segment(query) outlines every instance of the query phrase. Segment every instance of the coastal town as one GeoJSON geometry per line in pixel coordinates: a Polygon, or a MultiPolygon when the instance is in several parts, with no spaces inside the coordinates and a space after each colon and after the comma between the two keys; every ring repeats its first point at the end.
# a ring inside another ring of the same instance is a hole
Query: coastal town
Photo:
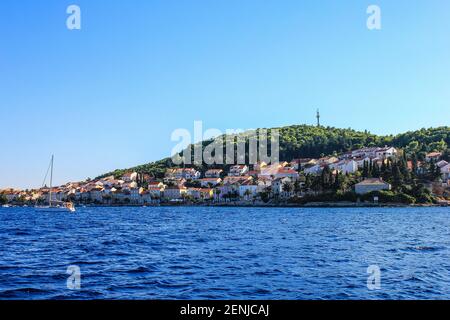
{"type": "MultiPolygon", "coordinates": [[[[338,155],[316,158],[302,158],[271,164],[260,162],[254,165],[237,164],[224,168],[210,168],[199,170],[193,167],[167,168],[164,177],[158,178],[149,174],[131,171],[119,176],[108,176],[82,182],[71,182],[58,187],[29,190],[0,189],[0,198],[3,206],[16,205],[29,205],[48,202],[50,194],[53,201],[70,201],[76,204],[105,206],[124,205],[146,206],[157,205],[204,204],[214,205],[239,204],[256,205],[273,204],[302,204],[315,201],[329,201],[376,202],[396,189],[396,169],[403,178],[414,176],[416,181],[420,181],[421,193],[428,197],[424,202],[448,204],[450,180],[450,163],[444,160],[441,152],[429,152],[422,161],[406,159],[402,151],[390,146],[361,148],[338,155]],[[333,190],[333,198],[329,200],[330,190],[333,190]]],[[[412,193],[403,192],[396,202],[404,202],[411,204],[421,201],[412,198],[412,193]]]]}

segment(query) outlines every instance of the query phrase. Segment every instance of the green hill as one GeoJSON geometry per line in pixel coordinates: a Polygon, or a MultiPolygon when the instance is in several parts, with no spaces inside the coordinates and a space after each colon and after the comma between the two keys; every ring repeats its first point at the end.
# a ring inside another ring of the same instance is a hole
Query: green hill
{"type": "MultiPolygon", "coordinates": [[[[294,125],[278,128],[280,133],[280,161],[289,161],[295,158],[306,158],[337,154],[363,147],[380,146],[390,145],[405,150],[407,154],[412,155],[417,159],[423,159],[425,154],[432,151],[444,151],[448,153],[447,149],[450,144],[450,127],[442,127],[416,130],[396,135],[383,136],[379,136],[366,131],[363,132],[350,129],[342,129],[331,127],[320,127],[304,125],[294,125]]],[[[150,174],[156,177],[162,177],[167,168],[176,167],[170,158],[166,158],[158,161],[126,169],[119,169],[102,175],[98,178],[110,175],[115,175],[119,176],[128,171],[135,171],[150,174]]],[[[206,166],[195,166],[202,171],[206,170],[206,166]]],[[[236,139],[246,139],[244,135],[238,135],[236,139]]],[[[203,141],[203,147],[209,144],[212,141],[203,141]]]]}

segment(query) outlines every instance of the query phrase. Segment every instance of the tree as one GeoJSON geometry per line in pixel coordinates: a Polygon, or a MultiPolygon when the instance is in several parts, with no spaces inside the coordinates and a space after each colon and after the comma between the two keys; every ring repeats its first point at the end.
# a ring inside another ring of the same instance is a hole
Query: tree
{"type": "Polygon", "coordinates": [[[339,172],[336,177],[334,182],[334,186],[333,187],[335,191],[345,191],[345,176],[340,172],[339,172]]]}
{"type": "Polygon", "coordinates": [[[416,154],[412,154],[411,157],[412,167],[411,174],[413,179],[417,177],[416,176],[418,171],[418,161],[417,156],[416,154]]]}
{"type": "Polygon", "coordinates": [[[370,167],[370,163],[366,161],[364,161],[363,165],[363,169],[362,176],[365,178],[369,178],[371,175],[370,170],[371,172],[370,167]]]}
{"type": "Polygon", "coordinates": [[[269,202],[270,198],[270,193],[266,188],[265,190],[259,193],[259,195],[262,201],[265,203],[269,202]]]}
{"type": "Polygon", "coordinates": [[[397,164],[399,167],[403,180],[404,183],[409,183],[411,178],[410,172],[409,172],[407,164],[407,160],[406,155],[400,159],[397,163],[397,164]]]}
{"type": "Polygon", "coordinates": [[[443,153],[442,156],[442,160],[444,160],[448,162],[450,162],[450,149],[448,148],[446,148],[443,153]]]}
{"type": "Polygon", "coordinates": [[[430,181],[435,181],[441,177],[441,173],[440,169],[436,164],[434,161],[430,161],[428,169],[428,177],[430,181]]]}
{"type": "Polygon", "coordinates": [[[377,162],[373,162],[372,171],[372,176],[375,178],[379,178],[381,173],[380,172],[380,168],[377,162]]]}
{"type": "Polygon", "coordinates": [[[215,193],[218,199],[220,199],[221,190],[219,189],[215,189],[215,193]]]}
{"type": "Polygon", "coordinates": [[[289,182],[284,182],[282,187],[283,191],[287,193],[291,193],[294,189],[294,187],[293,183],[289,182]]]}
{"type": "Polygon", "coordinates": [[[414,140],[407,145],[405,151],[406,153],[411,155],[415,154],[419,151],[420,147],[419,142],[414,140]]]}
{"type": "Polygon", "coordinates": [[[441,152],[447,149],[447,145],[445,141],[442,139],[439,141],[433,142],[429,144],[428,149],[430,151],[434,151],[441,152]]]}
{"type": "Polygon", "coordinates": [[[332,173],[329,167],[327,166],[325,166],[322,171],[321,176],[321,186],[322,190],[326,190],[330,188],[332,185],[332,173]]]}
{"type": "Polygon", "coordinates": [[[387,170],[386,162],[384,161],[383,160],[381,165],[380,172],[380,176],[385,177],[387,170]]]}
{"type": "Polygon", "coordinates": [[[308,190],[312,188],[314,179],[313,180],[313,176],[309,174],[308,173],[305,177],[305,189],[308,190]]]}
{"type": "Polygon", "coordinates": [[[301,192],[302,190],[302,186],[300,180],[296,180],[294,183],[294,192],[297,194],[301,192]]]}
{"type": "Polygon", "coordinates": [[[403,183],[403,177],[401,173],[400,169],[397,163],[395,163],[393,164],[392,173],[392,184],[395,190],[401,187],[403,183]]]}
{"type": "Polygon", "coordinates": [[[4,194],[0,194],[0,205],[3,205],[7,203],[8,201],[5,195],[4,194]]]}

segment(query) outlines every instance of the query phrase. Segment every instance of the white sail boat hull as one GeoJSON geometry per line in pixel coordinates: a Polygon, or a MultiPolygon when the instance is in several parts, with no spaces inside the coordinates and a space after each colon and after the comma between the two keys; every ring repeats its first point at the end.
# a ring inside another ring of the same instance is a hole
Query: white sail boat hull
{"type": "Polygon", "coordinates": [[[35,210],[41,212],[75,212],[75,210],[74,208],[70,209],[65,207],[59,207],[41,206],[35,206],[35,210]]]}
{"type": "MultiPolygon", "coordinates": [[[[49,205],[45,206],[35,206],[35,210],[37,211],[46,212],[76,212],[75,207],[72,202],[53,201],[52,198],[53,167],[54,161],[54,156],[52,155],[49,169],[51,169],[50,174],[50,180],[49,197],[48,199],[49,205]],[[58,204],[62,204],[63,205],[58,205],[58,204]],[[53,203],[54,205],[51,204],[53,203]]],[[[44,177],[44,182],[45,182],[48,172],[48,170],[45,179],[44,177]]]]}

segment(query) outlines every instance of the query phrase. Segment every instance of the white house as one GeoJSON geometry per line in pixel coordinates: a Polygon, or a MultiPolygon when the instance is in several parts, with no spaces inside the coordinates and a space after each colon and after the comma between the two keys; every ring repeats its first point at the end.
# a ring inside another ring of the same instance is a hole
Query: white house
{"type": "Polygon", "coordinates": [[[248,180],[253,180],[253,177],[251,176],[225,176],[223,180],[223,184],[227,184],[242,183],[248,180]]]}
{"type": "Polygon", "coordinates": [[[231,176],[241,176],[246,174],[249,170],[248,166],[244,165],[235,165],[231,167],[228,175],[231,176]]]}
{"type": "Polygon", "coordinates": [[[124,182],[126,183],[122,184],[122,188],[124,189],[128,189],[137,188],[138,186],[137,182],[133,181],[129,182],[124,182]]]}
{"type": "Polygon", "coordinates": [[[216,196],[214,196],[218,199],[223,199],[227,196],[225,195],[235,194],[239,194],[239,184],[237,183],[227,183],[223,185],[216,188],[216,196]]]}
{"type": "Polygon", "coordinates": [[[321,173],[323,169],[323,165],[318,164],[314,164],[316,165],[306,167],[304,170],[304,173],[307,174],[317,175],[321,173]]]}
{"type": "Polygon", "coordinates": [[[141,198],[140,197],[140,202],[143,204],[149,204],[155,202],[155,201],[154,197],[153,199],[151,193],[147,190],[142,190],[140,194],[141,198]]]}
{"type": "Polygon", "coordinates": [[[264,177],[259,177],[257,181],[256,182],[258,187],[257,190],[258,193],[261,192],[265,191],[267,188],[271,188],[272,183],[272,179],[264,177]]]}
{"type": "Polygon", "coordinates": [[[9,190],[3,193],[6,198],[8,202],[14,201],[14,200],[18,199],[19,195],[20,194],[16,191],[12,190],[9,190]]]}
{"type": "Polygon", "coordinates": [[[90,197],[92,201],[99,202],[103,202],[103,195],[104,189],[100,187],[99,187],[92,189],[90,192],[90,197]]]}
{"type": "Polygon", "coordinates": [[[342,160],[340,161],[329,165],[330,169],[335,170],[337,170],[343,173],[343,174],[352,173],[356,173],[358,170],[358,165],[356,161],[352,160],[342,160]]]}
{"type": "Polygon", "coordinates": [[[290,183],[292,182],[290,178],[284,177],[286,178],[281,178],[273,180],[271,186],[273,195],[274,194],[280,194],[284,192],[283,187],[284,184],[286,183],[290,183]]]}
{"type": "Polygon", "coordinates": [[[150,195],[152,199],[160,199],[165,189],[163,188],[165,187],[153,186],[149,186],[147,190],[147,191],[150,195]]]}
{"type": "Polygon", "coordinates": [[[257,195],[258,191],[258,185],[255,183],[251,181],[247,181],[239,185],[239,193],[240,197],[245,199],[248,200],[252,199],[253,197],[257,195]]]}
{"type": "Polygon", "coordinates": [[[130,192],[127,190],[117,190],[117,191],[113,193],[113,199],[119,202],[131,202],[130,192]]]}
{"type": "Polygon", "coordinates": [[[376,152],[375,153],[375,157],[383,159],[394,157],[397,155],[397,149],[393,147],[389,147],[388,146],[381,148],[377,148],[376,152]]]}
{"type": "Polygon", "coordinates": [[[332,156],[328,157],[319,158],[317,163],[323,165],[330,165],[330,164],[338,162],[340,160],[336,157],[332,156]]]}
{"type": "Polygon", "coordinates": [[[165,178],[169,180],[174,179],[182,179],[195,180],[200,178],[201,174],[200,172],[192,168],[180,168],[176,169],[170,169],[166,170],[165,178]]]}
{"type": "Polygon", "coordinates": [[[358,168],[362,168],[364,167],[364,163],[368,163],[378,160],[375,158],[366,157],[362,156],[364,157],[358,157],[351,159],[354,160],[357,164],[358,168]]]}
{"type": "Polygon", "coordinates": [[[187,190],[187,188],[183,186],[177,186],[173,187],[169,187],[164,190],[164,197],[171,200],[174,199],[182,199],[184,194],[186,194],[187,190]]]}
{"type": "Polygon", "coordinates": [[[136,172],[128,172],[130,173],[126,173],[121,177],[121,181],[122,180],[126,182],[130,182],[138,180],[137,179],[138,173],[136,172]]]}
{"type": "Polygon", "coordinates": [[[165,179],[170,180],[170,179],[174,179],[175,175],[175,174],[178,169],[166,169],[165,175],[165,179]]]}
{"type": "Polygon", "coordinates": [[[143,190],[143,188],[131,188],[130,190],[129,188],[130,198],[131,203],[135,204],[139,204],[142,203],[141,200],[141,193],[143,190]]]}
{"type": "Polygon", "coordinates": [[[368,157],[370,158],[374,158],[378,157],[384,159],[391,157],[395,157],[397,154],[397,150],[393,147],[386,146],[382,148],[378,147],[370,147],[358,149],[345,154],[344,155],[345,158],[364,158],[368,157]]]}
{"type": "Polygon", "coordinates": [[[149,182],[148,184],[148,188],[156,188],[163,189],[167,186],[164,183],[155,181],[153,182],[149,182]]]}
{"type": "Polygon", "coordinates": [[[391,190],[391,186],[389,183],[385,182],[381,179],[375,178],[369,178],[355,185],[355,192],[358,194],[364,194],[375,191],[387,190],[391,190]]]}
{"type": "Polygon", "coordinates": [[[253,165],[253,170],[256,171],[260,171],[265,167],[267,166],[267,163],[263,161],[261,162],[257,162],[257,163],[253,165]]]}
{"type": "Polygon", "coordinates": [[[209,188],[188,188],[187,190],[187,194],[191,196],[195,199],[200,200],[205,200],[213,198],[214,194],[214,193],[213,189],[209,188]]]}
{"type": "MultiPolygon", "coordinates": [[[[52,189],[52,195],[51,200],[54,201],[62,201],[65,196],[64,192],[62,190],[58,189],[52,189]]],[[[20,191],[18,194],[18,197],[20,197],[20,191]]]]}
{"type": "Polygon", "coordinates": [[[285,162],[281,163],[276,162],[278,163],[273,163],[262,168],[258,176],[259,177],[274,178],[280,169],[282,169],[289,163],[285,162]]]}
{"type": "Polygon", "coordinates": [[[205,178],[219,178],[223,171],[222,169],[210,169],[205,172],[205,178]]]}
{"type": "Polygon", "coordinates": [[[102,183],[104,187],[118,187],[125,183],[125,181],[123,180],[116,180],[112,179],[114,180],[102,180],[102,183]]]}
{"type": "Polygon", "coordinates": [[[216,186],[217,185],[222,181],[220,178],[203,178],[199,180],[202,187],[216,186]]]}
{"type": "Polygon", "coordinates": [[[200,178],[201,174],[200,172],[192,168],[186,168],[188,169],[183,169],[182,174],[182,176],[177,178],[183,178],[189,180],[195,180],[200,178]]]}
{"type": "Polygon", "coordinates": [[[299,176],[298,172],[292,169],[281,168],[274,174],[275,179],[287,177],[295,180],[299,178],[299,176]]]}
{"type": "Polygon", "coordinates": [[[436,163],[436,165],[437,167],[442,168],[448,165],[450,163],[446,162],[448,161],[442,160],[436,163]]]}
{"type": "Polygon", "coordinates": [[[303,169],[304,167],[308,165],[312,165],[316,164],[317,160],[309,158],[302,158],[298,159],[295,159],[290,162],[290,166],[295,170],[303,169]]]}
{"type": "Polygon", "coordinates": [[[361,158],[369,157],[371,158],[376,157],[376,150],[379,148],[374,147],[371,147],[367,148],[363,148],[351,151],[351,157],[361,158]]]}
{"type": "Polygon", "coordinates": [[[442,179],[445,183],[446,182],[450,179],[450,164],[448,164],[444,166],[440,169],[442,174],[442,179]]]}
{"type": "Polygon", "coordinates": [[[286,178],[275,179],[272,183],[272,187],[271,185],[273,195],[278,196],[282,198],[289,198],[294,196],[295,194],[294,190],[287,192],[284,189],[284,185],[289,183],[293,183],[292,179],[285,177],[286,178]]]}

